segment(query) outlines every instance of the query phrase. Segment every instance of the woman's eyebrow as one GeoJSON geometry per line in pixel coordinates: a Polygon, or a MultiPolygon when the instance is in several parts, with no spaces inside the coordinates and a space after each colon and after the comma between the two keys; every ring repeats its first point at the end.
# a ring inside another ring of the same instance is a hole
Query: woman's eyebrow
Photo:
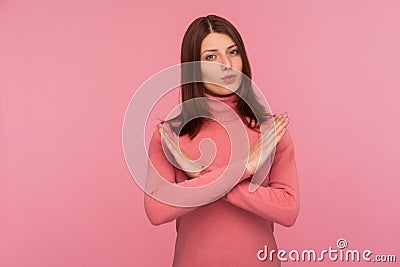
{"type": "MultiPolygon", "coordinates": [[[[204,50],[201,54],[201,55],[206,52],[208,51],[213,52],[219,51],[216,49],[206,49],[208,50],[204,50]]],[[[234,44],[232,45],[231,45],[228,47],[227,47],[226,51],[227,50],[238,45],[234,44]]]]}

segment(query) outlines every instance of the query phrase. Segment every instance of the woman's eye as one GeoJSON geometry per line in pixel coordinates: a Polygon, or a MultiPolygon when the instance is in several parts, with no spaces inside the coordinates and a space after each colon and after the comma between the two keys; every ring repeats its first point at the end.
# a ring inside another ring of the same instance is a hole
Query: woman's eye
{"type": "Polygon", "coordinates": [[[209,55],[206,57],[206,60],[208,60],[212,58],[209,58],[216,55],[209,55]]]}
{"type": "Polygon", "coordinates": [[[239,51],[237,50],[231,50],[230,53],[233,54],[239,54],[239,51]]]}

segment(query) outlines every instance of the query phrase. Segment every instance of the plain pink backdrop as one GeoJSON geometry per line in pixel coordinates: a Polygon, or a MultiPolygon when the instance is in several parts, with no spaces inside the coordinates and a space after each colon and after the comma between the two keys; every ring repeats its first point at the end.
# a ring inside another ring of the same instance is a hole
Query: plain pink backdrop
{"type": "MultiPolygon", "coordinates": [[[[370,249],[376,254],[396,254],[399,258],[400,217],[398,211],[400,188],[399,151],[400,128],[397,121],[400,111],[398,103],[400,83],[400,1],[262,1],[254,2],[232,1],[160,1],[156,3],[148,1],[20,1],[2,0],[0,6],[0,266],[14,267],[39,266],[171,266],[175,234],[175,223],[155,227],[150,224],[144,212],[142,192],[130,175],[125,163],[121,144],[122,126],[125,110],[135,91],[147,78],[166,67],[179,63],[181,39],[191,21],[200,16],[215,14],[225,17],[236,26],[244,39],[253,72],[253,79],[266,95],[274,112],[281,113],[287,111],[291,120],[289,127],[294,141],[300,186],[301,208],[296,224],[291,229],[276,225],[276,237],[279,248],[289,250],[336,248],[336,240],[341,237],[346,238],[350,249],[370,249]]],[[[364,266],[364,263],[325,262],[321,263],[286,263],[282,266],[364,266]]]]}

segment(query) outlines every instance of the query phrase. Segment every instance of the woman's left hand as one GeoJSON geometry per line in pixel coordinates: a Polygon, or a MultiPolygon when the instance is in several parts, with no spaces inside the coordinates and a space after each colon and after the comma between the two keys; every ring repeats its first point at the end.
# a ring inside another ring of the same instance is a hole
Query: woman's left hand
{"type": "Polygon", "coordinates": [[[161,136],[161,139],[164,143],[173,156],[180,169],[186,173],[190,178],[194,178],[198,177],[201,171],[203,166],[199,162],[195,161],[191,155],[181,148],[178,145],[169,135],[163,128],[162,126],[158,126],[158,130],[161,136]]]}

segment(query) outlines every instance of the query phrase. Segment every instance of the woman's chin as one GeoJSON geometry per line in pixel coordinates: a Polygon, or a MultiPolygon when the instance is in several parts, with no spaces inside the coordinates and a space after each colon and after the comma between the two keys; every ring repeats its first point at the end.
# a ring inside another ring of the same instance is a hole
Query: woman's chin
{"type": "Polygon", "coordinates": [[[221,86],[221,87],[209,89],[210,88],[206,88],[206,93],[217,96],[223,96],[231,94],[237,90],[238,89],[236,85],[236,87],[229,88],[231,87],[226,86],[227,88],[221,86]]]}
{"type": "Polygon", "coordinates": [[[221,90],[207,90],[206,88],[206,93],[210,95],[217,96],[224,96],[232,94],[235,91],[227,90],[229,89],[221,90]]]}

